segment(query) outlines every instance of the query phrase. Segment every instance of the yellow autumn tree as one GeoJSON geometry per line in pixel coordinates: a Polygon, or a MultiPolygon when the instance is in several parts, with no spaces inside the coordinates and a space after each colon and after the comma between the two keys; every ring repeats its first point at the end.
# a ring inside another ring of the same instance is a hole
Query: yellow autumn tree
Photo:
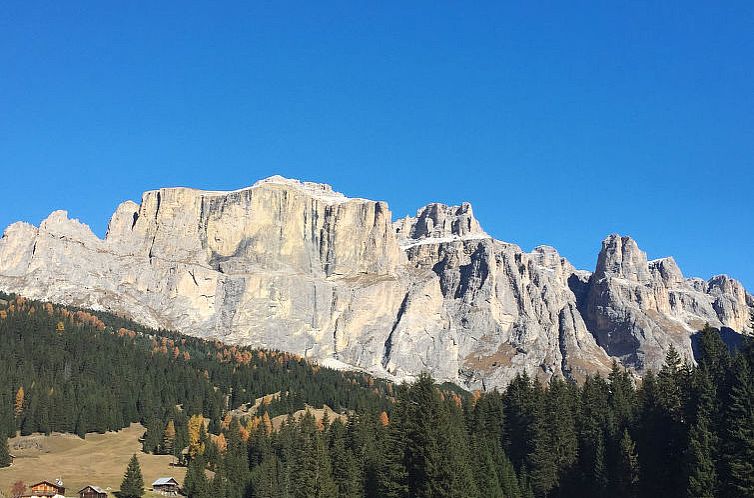
{"type": "Polygon", "coordinates": [[[192,459],[199,455],[204,453],[204,443],[201,439],[201,429],[204,425],[204,419],[202,415],[192,415],[189,420],[187,427],[189,443],[188,451],[190,456],[192,459]]]}
{"type": "Polygon", "coordinates": [[[262,419],[262,424],[267,434],[271,434],[273,426],[270,418],[268,412],[264,412],[262,419]]]}
{"type": "Polygon", "coordinates": [[[25,399],[25,392],[23,386],[20,386],[16,394],[14,408],[14,413],[17,419],[19,418],[23,412],[25,399]]]}

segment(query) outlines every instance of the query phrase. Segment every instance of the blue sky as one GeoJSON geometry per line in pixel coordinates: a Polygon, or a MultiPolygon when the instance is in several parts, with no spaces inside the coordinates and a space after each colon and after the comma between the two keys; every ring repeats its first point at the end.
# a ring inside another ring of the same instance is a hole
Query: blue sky
{"type": "Polygon", "coordinates": [[[471,202],[484,228],[496,237],[528,248],[550,243],[579,267],[592,269],[602,238],[613,231],[634,236],[651,258],[674,254],[686,275],[732,274],[754,290],[754,2],[723,2],[327,2],[44,2],[2,2],[0,16],[0,226],[22,219],[36,224],[51,211],[63,207],[102,235],[114,206],[151,188],[181,185],[212,189],[236,189],[273,174],[329,183],[347,195],[387,200],[397,218],[429,202],[471,202]]]}

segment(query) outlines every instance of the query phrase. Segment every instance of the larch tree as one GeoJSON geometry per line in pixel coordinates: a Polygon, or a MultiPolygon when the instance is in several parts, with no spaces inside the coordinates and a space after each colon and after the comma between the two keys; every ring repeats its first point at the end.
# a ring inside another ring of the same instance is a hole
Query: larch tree
{"type": "Polygon", "coordinates": [[[14,414],[17,419],[20,418],[23,413],[24,409],[25,401],[25,391],[23,387],[24,386],[20,386],[16,392],[14,408],[14,414]]]}

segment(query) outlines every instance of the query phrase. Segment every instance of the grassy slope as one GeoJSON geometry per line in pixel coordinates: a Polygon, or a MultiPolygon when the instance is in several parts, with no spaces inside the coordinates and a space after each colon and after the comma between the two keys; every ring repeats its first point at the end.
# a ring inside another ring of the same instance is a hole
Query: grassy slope
{"type": "Polygon", "coordinates": [[[27,485],[44,480],[52,480],[61,476],[65,484],[67,496],[77,496],[77,491],[89,484],[118,490],[128,462],[132,454],[136,453],[141,465],[146,489],[158,477],[174,477],[182,484],[186,468],[172,467],[173,457],[165,455],[152,455],[141,453],[141,445],[139,439],[144,432],[144,428],[138,424],[133,425],[117,433],[97,434],[87,434],[85,441],[71,434],[54,434],[48,437],[40,435],[13,438],[9,441],[11,450],[16,457],[13,467],[0,469],[0,490],[8,490],[12,483],[22,479],[27,485]],[[41,442],[42,449],[32,449],[14,450],[13,446],[18,440],[31,438],[41,442]]]}

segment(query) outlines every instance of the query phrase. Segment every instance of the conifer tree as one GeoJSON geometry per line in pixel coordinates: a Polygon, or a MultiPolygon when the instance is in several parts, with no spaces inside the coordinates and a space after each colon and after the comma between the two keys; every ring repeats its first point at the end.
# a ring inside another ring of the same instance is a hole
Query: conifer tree
{"type": "Polygon", "coordinates": [[[619,445],[619,459],[615,478],[617,495],[622,498],[631,498],[636,496],[637,490],[639,483],[639,460],[636,451],[636,447],[634,442],[629,433],[628,429],[624,429],[619,445]]]}
{"type": "Polygon", "coordinates": [[[408,478],[409,496],[419,498],[428,498],[440,495],[441,483],[439,477],[442,470],[443,460],[441,452],[447,449],[442,447],[438,444],[437,431],[440,424],[440,401],[432,379],[428,374],[422,374],[416,382],[408,390],[403,400],[398,401],[404,405],[404,416],[405,460],[408,478]]]}
{"type": "Polygon", "coordinates": [[[159,452],[162,441],[162,423],[157,418],[153,417],[147,421],[147,429],[143,437],[142,448],[143,452],[155,454],[159,452]]]}
{"type": "Polygon", "coordinates": [[[688,451],[686,464],[689,474],[688,495],[699,498],[713,498],[718,495],[716,452],[718,444],[718,438],[711,425],[711,415],[715,408],[715,389],[710,375],[705,365],[694,371],[693,399],[695,407],[695,420],[689,431],[688,451]]]}
{"type": "Polygon", "coordinates": [[[726,479],[729,496],[754,497],[754,380],[749,362],[740,353],[734,363],[733,379],[726,417],[726,439],[724,460],[726,469],[726,479]]]}
{"type": "Polygon", "coordinates": [[[347,444],[346,437],[346,427],[338,420],[329,425],[329,450],[333,472],[333,478],[338,489],[337,496],[342,498],[353,496],[357,496],[361,495],[360,471],[353,453],[347,444]]]}
{"type": "Polygon", "coordinates": [[[366,486],[365,491],[370,498],[382,497],[387,498],[404,498],[408,496],[407,473],[404,463],[404,444],[402,427],[396,419],[382,431],[383,436],[378,443],[376,455],[374,459],[376,466],[375,486],[366,486]]]}
{"type": "Polygon", "coordinates": [[[198,498],[206,495],[209,482],[208,482],[205,470],[205,462],[203,456],[200,455],[189,463],[184,481],[183,490],[189,498],[198,498]]]}
{"type": "Polygon", "coordinates": [[[176,439],[176,430],[174,420],[170,419],[167,423],[162,434],[162,452],[165,454],[172,454],[175,447],[176,439]]]}
{"type": "Polygon", "coordinates": [[[12,462],[9,451],[7,434],[0,426],[0,468],[10,466],[12,462]]]}
{"type": "Polygon", "coordinates": [[[134,454],[130,460],[122,481],[120,491],[120,498],[141,498],[144,494],[144,483],[139,462],[135,454],[134,454]]]}

